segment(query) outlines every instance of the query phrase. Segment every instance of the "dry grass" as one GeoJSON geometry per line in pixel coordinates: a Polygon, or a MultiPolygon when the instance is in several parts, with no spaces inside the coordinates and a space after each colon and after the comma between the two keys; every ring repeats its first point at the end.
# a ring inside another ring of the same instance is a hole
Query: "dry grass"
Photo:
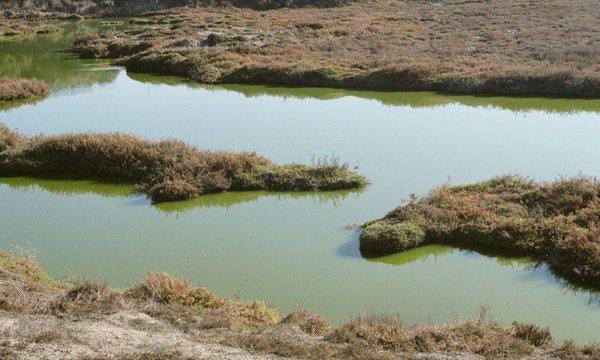
{"type": "Polygon", "coordinates": [[[488,322],[484,312],[480,317],[446,325],[424,325],[414,328],[406,328],[398,317],[369,315],[358,317],[349,320],[334,331],[327,339],[335,343],[349,343],[359,347],[381,349],[393,352],[449,353],[456,352],[481,355],[491,358],[517,358],[532,354],[535,349],[534,345],[522,339],[516,337],[497,324],[488,322]]]}
{"type": "Polygon", "coordinates": [[[0,101],[4,101],[25,99],[29,99],[47,95],[50,89],[48,85],[36,79],[30,79],[10,78],[0,77],[0,101]]]}
{"type": "MultiPolygon", "coordinates": [[[[515,323],[509,330],[489,321],[484,311],[478,318],[446,324],[406,327],[398,316],[366,315],[352,318],[337,327],[331,327],[319,316],[297,308],[281,321],[275,310],[259,302],[245,302],[216,297],[205,289],[192,286],[189,281],[162,273],[151,273],[138,285],[122,293],[111,289],[104,284],[90,281],[76,280],[70,283],[59,283],[41,271],[35,262],[24,257],[2,253],[0,267],[0,292],[4,297],[13,296],[29,297],[28,306],[0,309],[0,336],[7,340],[0,343],[0,355],[18,357],[27,355],[34,358],[46,349],[55,355],[77,354],[76,358],[178,359],[189,358],[194,351],[225,345],[259,354],[267,354],[306,359],[393,359],[426,356],[461,359],[479,355],[491,359],[512,359],[526,357],[530,359],[597,359],[600,351],[597,345],[578,346],[571,342],[555,345],[548,331],[534,325],[515,323]],[[150,338],[161,341],[161,346],[132,348],[134,341],[146,341],[150,338]],[[106,338],[107,331],[120,334],[106,338]]],[[[219,354],[227,348],[217,348],[219,354]]]]}
{"type": "Polygon", "coordinates": [[[203,151],[177,140],[166,140],[155,142],[131,135],[117,134],[74,134],[51,136],[38,136],[27,139],[0,124],[0,175],[43,175],[62,174],[84,177],[113,179],[133,182],[155,202],[189,199],[205,194],[234,190],[271,190],[292,191],[333,190],[365,187],[368,183],[364,177],[350,170],[345,165],[313,166],[295,164],[277,165],[269,160],[254,153],[213,152],[203,151]]]}
{"type": "Polygon", "coordinates": [[[279,316],[276,311],[263,302],[258,301],[246,302],[217,297],[204,288],[192,286],[187,279],[174,277],[165,273],[149,272],[144,281],[137,286],[125,292],[125,296],[144,301],[151,301],[166,305],[180,305],[204,311],[205,315],[204,321],[206,327],[206,321],[218,318],[224,318],[230,320],[229,325],[249,326],[253,327],[265,324],[276,324],[279,320],[279,316]]]}
{"type": "Polygon", "coordinates": [[[560,0],[544,1],[492,0],[488,1],[406,1],[370,2],[328,9],[284,9],[266,12],[229,8],[180,9],[146,18],[147,23],[166,25],[145,27],[86,39],[75,44],[74,50],[84,57],[115,57],[130,70],[181,75],[206,83],[263,83],[289,85],[424,90],[460,93],[600,97],[600,66],[596,60],[599,55],[600,31],[596,25],[599,8],[596,2],[560,0]],[[176,18],[178,23],[170,25],[169,18],[176,18]]]}
{"type": "Polygon", "coordinates": [[[517,176],[504,176],[471,185],[457,186],[444,186],[434,190],[426,197],[412,200],[394,210],[381,219],[364,225],[360,238],[360,249],[366,255],[377,255],[391,253],[428,243],[446,243],[478,249],[498,251],[510,254],[526,254],[547,262],[554,272],[575,281],[598,288],[600,278],[600,181],[583,176],[544,183],[539,183],[517,176]]]}
{"type": "Polygon", "coordinates": [[[287,7],[291,8],[314,7],[319,8],[340,6],[346,3],[352,2],[355,0],[154,0],[150,1],[142,0],[37,0],[33,1],[11,0],[3,0],[0,4],[0,14],[12,18],[51,18],[80,20],[84,16],[114,16],[137,15],[148,12],[167,9],[174,7],[193,6],[231,6],[261,10],[275,9],[287,7]]]}
{"type": "Polygon", "coordinates": [[[299,307],[295,307],[294,310],[283,319],[283,323],[287,324],[291,324],[296,326],[306,333],[313,335],[323,335],[329,332],[332,328],[325,318],[318,314],[311,313],[305,309],[299,307]]]}

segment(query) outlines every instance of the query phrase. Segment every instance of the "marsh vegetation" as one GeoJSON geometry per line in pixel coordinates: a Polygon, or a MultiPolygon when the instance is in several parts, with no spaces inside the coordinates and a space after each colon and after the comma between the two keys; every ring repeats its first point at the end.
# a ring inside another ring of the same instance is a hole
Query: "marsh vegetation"
{"type": "Polygon", "coordinates": [[[27,137],[15,132],[0,124],[0,174],[4,176],[69,174],[80,177],[103,178],[133,182],[155,202],[190,199],[205,194],[227,191],[256,190],[299,191],[334,190],[360,188],[367,185],[366,178],[349,169],[347,164],[340,163],[337,158],[323,158],[312,165],[289,164],[277,165],[266,158],[253,153],[203,151],[176,140],[151,141],[131,135],[119,134],[75,134],[27,137]]]}
{"type": "MultiPolygon", "coordinates": [[[[31,99],[47,95],[50,89],[47,84],[36,79],[28,79],[14,78],[0,77],[0,102],[5,101],[18,100],[31,99]]],[[[5,130],[0,130],[1,132],[5,130]]]]}
{"type": "Polygon", "coordinates": [[[532,95],[594,98],[600,96],[600,69],[597,63],[600,33],[595,25],[596,4],[588,1],[555,0],[543,2],[499,1],[479,2],[369,2],[326,9],[286,9],[264,12],[235,8],[188,8],[150,15],[143,20],[148,27],[81,39],[75,43],[74,49],[80,56],[115,58],[130,70],[183,76],[205,83],[240,83],[406,90],[430,90],[452,93],[532,95]],[[567,13],[579,20],[573,23],[567,13]]]}
{"type": "Polygon", "coordinates": [[[122,291],[115,290],[103,283],[79,279],[63,282],[49,276],[31,259],[25,256],[0,253],[0,320],[2,335],[5,340],[0,346],[0,353],[9,357],[31,356],[46,357],[60,351],[61,356],[95,358],[143,358],[180,359],[199,356],[216,356],[236,350],[238,356],[276,355],[304,359],[390,359],[428,353],[442,356],[468,358],[478,355],[485,358],[572,359],[596,359],[600,351],[596,345],[578,346],[571,342],[555,343],[549,331],[534,325],[514,322],[509,329],[492,322],[483,310],[478,317],[441,325],[424,324],[408,328],[399,316],[385,316],[367,315],[354,317],[337,326],[330,325],[322,316],[299,308],[282,318],[274,308],[260,301],[242,301],[219,297],[204,288],[195,286],[185,279],[158,272],[149,272],[141,283],[122,291]],[[150,338],[156,346],[141,345],[141,341],[150,338]],[[102,336],[106,330],[120,336],[102,336]]]}
{"type": "Polygon", "coordinates": [[[600,280],[600,237],[598,233],[600,217],[600,183],[596,179],[583,176],[539,183],[519,176],[508,175],[469,185],[445,186],[432,190],[425,198],[413,197],[405,204],[398,207],[381,219],[363,224],[359,247],[367,256],[394,253],[426,244],[439,243],[468,246],[519,255],[529,255],[547,263],[554,272],[568,278],[597,288],[600,280]]]}

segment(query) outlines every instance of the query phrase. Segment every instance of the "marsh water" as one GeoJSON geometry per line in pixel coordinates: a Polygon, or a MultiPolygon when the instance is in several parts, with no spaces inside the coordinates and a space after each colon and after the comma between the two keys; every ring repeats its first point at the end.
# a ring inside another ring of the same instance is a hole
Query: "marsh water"
{"type": "Polygon", "coordinates": [[[68,52],[74,37],[99,28],[99,23],[70,24],[65,32],[0,43],[0,75],[37,77],[51,83],[52,95],[36,103],[3,105],[0,122],[29,135],[87,131],[132,133],[155,139],[174,137],[206,149],[251,150],[281,162],[310,162],[314,156],[335,154],[369,178],[372,184],[363,192],[299,193],[246,192],[204,196],[190,201],[153,205],[129,185],[56,178],[0,178],[0,249],[33,253],[45,269],[58,278],[74,276],[102,280],[121,288],[138,282],[147,270],[160,270],[187,277],[223,296],[265,300],[285,313],[297,303],[336,322],[364,312],[400,313],[408,323],[454,320],[476,315],[481,306],[489,306],[493,319],[506,323],[516,320],[550,327],[556,336],[585,342],[600,339],[600,302],[595,294],[557,280],[545,267],[525,258],[501,257],[443,246],[428,246],[376,259],[363,259],[358,251],[357,232],[345,226],[382,216],[411,194],[424,195],[431,188],[447,182],[458,183],[478,181],[496,175],[516,172],[542,181],[581,173],[600,177],[600,100],[450,96],[424,92],[380,92],[236,85],[204,86],[176,78],[128,73],[104,60],[80,61],[68,52]]]}

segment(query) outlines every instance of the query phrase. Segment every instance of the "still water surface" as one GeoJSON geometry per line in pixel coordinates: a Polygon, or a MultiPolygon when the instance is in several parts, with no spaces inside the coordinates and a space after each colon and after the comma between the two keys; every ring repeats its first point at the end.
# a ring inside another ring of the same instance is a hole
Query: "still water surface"
{"type": "Polygon", "coordinates": [[[105,61],[80,61],[68,53],[74,35],[97,29],[99,25],[88,22],[70,26],[67,32],[0,44],[0,74],[43,78],[53,86],[50,98],[18,107],[14,103],[0,111],[0,121],[27,134],[77,132],[129,132],[155,139],[174,137],[205,149],[254,150],[279,162],[310,162],[313,156],[335,154],[369,177],[373,184],[363,192],[301,193],[296,194],[255,192],[208,195],[191,201],[153,205],[128,185],[82,180],[19,178],[0,178],[0,249],[23,249],[36,253],[42,266],[57,277],[79,276],[103,280],[121,288],[139,281],[147,270],[161,270],[187,277],[221,295],[264,299],[286,313],[297,303],[334,321],[367,311],[401,313],[409,323],[450,320],[475,315],[481,305],[489,306],[495,320],[509,322],[515,319],[551,327],[556,337],[590,341],[600,339],[600,302],[594,294],[557,281],[544,266],[538,266],[527,259],[490,256],[444,246],[428,246],[377,259],[363,259],[358,252],[357,234],[344,226],[382,216],[411,194],[425,195],[430,188],[449,181],[456,183],[479,181],[495,175],[515,172],[541,180],[582,173],[600,177],[600,100],[446,96],[433,93],[348,91],[335,89],[296,89],[262,86],[202,86],[171,77],[129,74],[105,61]]]}

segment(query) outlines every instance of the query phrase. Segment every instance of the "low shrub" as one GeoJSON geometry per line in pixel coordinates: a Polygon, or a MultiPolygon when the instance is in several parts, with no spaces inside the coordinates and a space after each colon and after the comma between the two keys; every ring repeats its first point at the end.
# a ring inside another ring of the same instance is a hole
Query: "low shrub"
{"type": "Polygon", "coordinates": [[[0,77],[0,101],[5,101],[23,99],[28,99],[43,96],[48,94],[51,88],[45,83],[36,79],[28,79],[14,78],[0,77]]]}
{"type": "Polygon", "coordinates": [[[172,276],[166,273],[148,272],[146,278],[138,285],[125,291],[125,297],[145,301],[151,301],[166,305],[179,305],[194,309],[202,312],[203,321],[205,328],[207,322],[211,322],[221,324],[249,326],[254,327],[266,324],[276,324],[279,320],[279,316],[276,310],[261,301],[239,301],[218,297],[204,288],[194,286],[186,279],[172,276]]]}
{"type": "Polygon", "coordinates": [[[297,307],[283,319],[283,323],[296,325],[302,330],[307,333],[313,335],[321,335],[325,334],[331,330],[331,325],[321,315],[312,313],[302,308],[297,307]]]}
{"type": "Polygon", "coordinates": [[[277,165],[265,158],[254,153],[243,152],[239,153],[202,151],[177,140],[164,140],[156,142],[124,134],[72,134],[26,138],[0,124],[0,175],[42,175],[63,174],[81,177],[116,179],[133,182],[155,202],[189,199],[204,194],[221,192],[229,190],[261,190],[306,191],[347,189],[364,187],[368,184],[365,178],[342,165],[325,169],[315,166],[293,164],[287,165],[277,165]]]}
{"type": "Polygon", "coordinates": [[[513,322],[512,327],[511,333],[517,338],[522,339],[537,347],[540,347],[552,344],[552,337],[549,328],[541,328],[534,324],[526,324],[517,322],[513,322]]]}
{"type": "Polygon", "coordinates": [[[360,248],[368,255],[384,255],[428,243],[445,243],[480,249],[498,251],[510,254],[526,254],[547,262],[555,273],[596,288],[600,282],[600,181],[583,176],[539,183],[519,176],[509,175],[470,185],[445,186],[433,191],[426,197],[414,200],[393,210],[383,218],[363,225],[360,240],[360,248]]]}

